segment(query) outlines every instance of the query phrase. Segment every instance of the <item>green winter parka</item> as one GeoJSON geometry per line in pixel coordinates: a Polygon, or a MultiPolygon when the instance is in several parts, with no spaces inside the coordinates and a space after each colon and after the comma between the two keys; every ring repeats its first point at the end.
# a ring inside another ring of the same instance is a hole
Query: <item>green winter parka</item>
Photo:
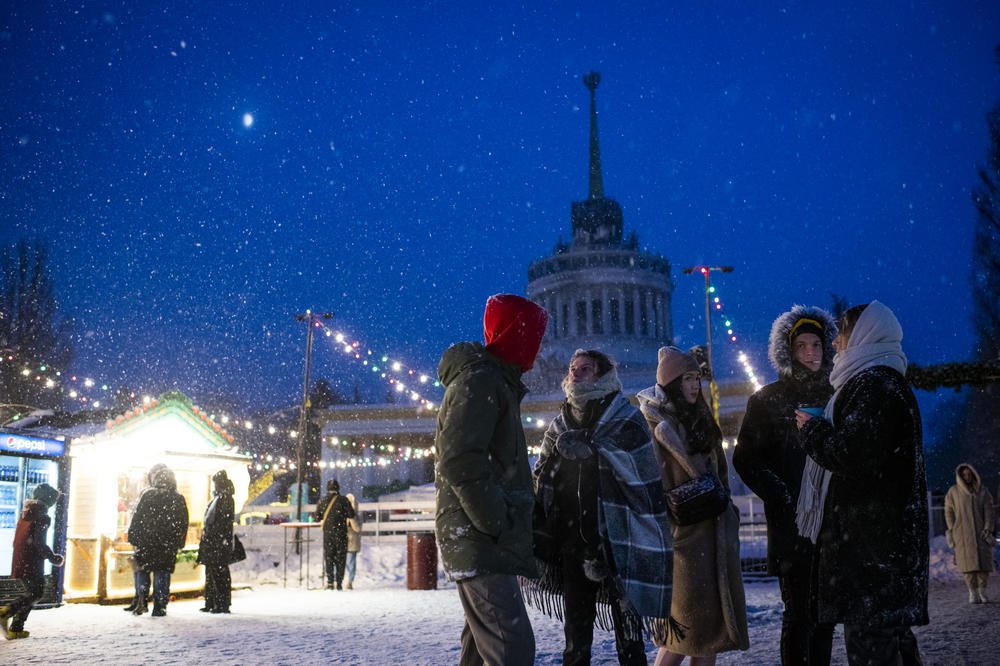
{"type": "Polygon", "coordinates": [[[505,574],[537,577],[532,546],[533,485],[520,413],[520,402],[527,391],[521,381],[521,368],[499,360],[478,343],[457,343],[444,352],[438,369],[439,379],[447,389],[438,415],[435,441],[436,534],[445,570],[451,580],[462,580],[482,574],[505,574]]]}

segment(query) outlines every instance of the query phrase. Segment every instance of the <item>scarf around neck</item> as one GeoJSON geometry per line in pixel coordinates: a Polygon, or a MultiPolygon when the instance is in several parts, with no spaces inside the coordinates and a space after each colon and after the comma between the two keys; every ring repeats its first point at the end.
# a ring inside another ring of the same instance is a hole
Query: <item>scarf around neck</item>
{"type": "MultiPolygon", "coordinates": [[[[901,346],[902,330],[897,318],[889,308],[877,301],[872,301],[861,314],[850,336],[847,348],[835,355],[829,381],[835,390],[824,409],[823,418],[833,424],[834,407],[842,388],[853,378],[866,369],[877,366],[888,366],[905,375],[907,362],[901,346]]],[[[822,524],[825,503],[832,474],[818,464],[812,456],[807,456],[796,509],[796,523],[800,534],[816,543],[822,524]]]]}

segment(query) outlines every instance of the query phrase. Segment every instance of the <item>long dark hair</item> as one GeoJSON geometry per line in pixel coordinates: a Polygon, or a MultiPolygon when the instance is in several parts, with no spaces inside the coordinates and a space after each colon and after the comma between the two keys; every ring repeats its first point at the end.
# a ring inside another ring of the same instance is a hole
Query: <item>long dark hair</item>
{"type": "Polygon", "coordinates": [[[689,403],[683,396],[682,386],[683,374],[662,388],[667,398],[675,407],[680,421],[687,433],[686,444],[689,453],[707,453],[722,440],[721,432],[701,391],[693,404],[689,403]]]}

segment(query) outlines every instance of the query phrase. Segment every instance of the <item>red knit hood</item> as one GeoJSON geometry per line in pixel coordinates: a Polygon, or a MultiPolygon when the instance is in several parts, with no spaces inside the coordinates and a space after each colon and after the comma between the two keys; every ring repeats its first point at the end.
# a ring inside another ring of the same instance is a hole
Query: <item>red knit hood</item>
{"type": "Polygon", "coordinates": [[[486,349],[495,356],[504,362],[520,366],[524,372],[531,369],[538,352],[547,325],[548,315],[546,311],[535,303],[516,295],[508,294],[497,294],[489,298],[484,312],[484,336],[486,349]]]}

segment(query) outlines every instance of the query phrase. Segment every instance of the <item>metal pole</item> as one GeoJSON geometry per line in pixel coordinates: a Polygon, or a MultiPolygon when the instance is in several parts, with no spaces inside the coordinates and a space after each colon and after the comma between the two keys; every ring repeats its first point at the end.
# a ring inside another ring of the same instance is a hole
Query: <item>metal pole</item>
{"type": "Polygon", "coordinates": [[[712,270],[727,273],[734,271],[732,266],[697,266],[683,269],[683,274],[692,274],[699,271],[704,275],[705,285],[706,350],[709,369],[710,398],[713,414],[717,422],[719,421],[719,400],[718,389],[715,377],[714,364],[712,358],[711,318],[710,295],[710,274],[712,270]]]}
{"type": "Polygon", "coordinates": [[[297,438],[296,462],[297,466],[297,499],[296,520],[301,522],[302,500],[302,484],[304,457],[304,443],[307,420],[307,414],[309,407],[309,384],[314,315],[308,309],[306,313],[307,323],[307,341],[305,363],[305,375],[297,438]]]}

